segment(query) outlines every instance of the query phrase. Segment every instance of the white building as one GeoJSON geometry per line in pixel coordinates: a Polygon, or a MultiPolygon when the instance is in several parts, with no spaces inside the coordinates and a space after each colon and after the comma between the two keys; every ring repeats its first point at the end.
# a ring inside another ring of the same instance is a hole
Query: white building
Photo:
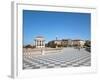
{"type": "Polygon", "coordinates": [[[45,46],[45,41],[43,36],[37,36],[35,39],[35,47],[38,48],[44,48],[45,46]]]}

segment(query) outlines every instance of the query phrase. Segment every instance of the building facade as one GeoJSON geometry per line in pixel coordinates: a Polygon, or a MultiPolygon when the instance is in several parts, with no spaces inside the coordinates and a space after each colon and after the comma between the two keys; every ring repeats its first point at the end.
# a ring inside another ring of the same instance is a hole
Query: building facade
{"type": "Polygon", "coordinates": [[[70,39],[62,39],[62,46],[64,47],[68,47],[72,46],[72,40],[70,39]]]}
{"type": "Polygon", "coordinates": [[[49,42],[48,43],[48,47],[56,48],[59,47],[69,47],[74,46],[72,47],[77,46],[83,47],[85,43],[85,41],[83,40],[78,40],[80,39],[75,40],[67,39],[64,39],[60,40],[53,40],[49,42]]]}
{"type": "Polygon", "coordinates": [[[54,48],[61,47],[62,42],[60,41],[62,40],[53,40],[48,42],[48,47],[54,48]]]}
{"type": "Polygon", "coordinates": [[[83,47],[85,43],[85,41],[83,40],[78,39],[76,40],[71,41],[73,42],[73,44],[72,42],[73,46],[78,46],[83,47]]]}

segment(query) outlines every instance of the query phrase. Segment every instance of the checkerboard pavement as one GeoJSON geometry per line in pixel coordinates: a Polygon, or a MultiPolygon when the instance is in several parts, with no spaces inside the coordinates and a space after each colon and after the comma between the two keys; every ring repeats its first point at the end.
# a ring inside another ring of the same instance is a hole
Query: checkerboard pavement
{"type": "Polygon", "coordinates": [[[88,52],[83,49],[80,50],[80,51],[76,49],[72,48],[65,48],[61,51],[56,53],[52,53],[50,54],[49,52],[49,54],[45,52],[45,55],[41,55],[37,56],[31,55],[25,56],[24,54],[23,63],[23,69],[35,69],[46,68],[50,68],[65,67],[74,67],[87,66],[91,66],[91,53],[88,52]]]}

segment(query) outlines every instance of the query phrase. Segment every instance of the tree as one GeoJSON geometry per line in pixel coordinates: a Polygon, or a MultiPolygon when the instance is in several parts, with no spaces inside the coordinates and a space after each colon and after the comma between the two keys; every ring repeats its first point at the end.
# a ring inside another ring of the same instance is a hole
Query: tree
{"type": "Polygon", "coordinates": [[[30,45],[26,45],[25,48],[32,48],[34,47],[30,45]]]}
{"type": "Polygon", "coordinates": [[[84,45],[87,47],[91,47],[91,42],[88,40],[87,40],[84,45]]]}

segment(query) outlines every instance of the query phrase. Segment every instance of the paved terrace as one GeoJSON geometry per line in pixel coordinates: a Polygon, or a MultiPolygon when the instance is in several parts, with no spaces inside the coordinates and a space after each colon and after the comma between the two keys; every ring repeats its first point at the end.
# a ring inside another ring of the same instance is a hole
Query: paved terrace
{"type": "Polygon", "coordinates": [[[38,52],[36,51],[32,51],[30,55],[25,55],[24,53],[23,64],[23,69],[33,69],[48,68],[52,68],[67,67],[76,67],[87,66],[91,66],[91,53],[86,51],[85,49],[80,49],[80,50],[73,48],[63,48],[61,51],[60,49],[56,50],[53,54],[53,52],[49,52],[49,53],[45,51],[45,55],[40,55],[42,54],[38,55],[34,56],[36,55],[32,55],[38,52]]]}

